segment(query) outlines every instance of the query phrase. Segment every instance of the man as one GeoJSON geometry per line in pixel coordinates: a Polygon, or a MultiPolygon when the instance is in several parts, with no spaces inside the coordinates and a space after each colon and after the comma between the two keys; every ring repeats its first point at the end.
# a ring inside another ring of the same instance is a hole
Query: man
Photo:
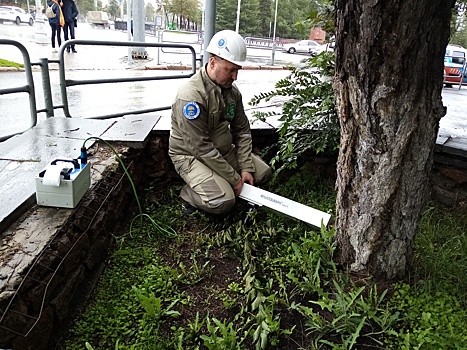
{"type": "Polygon", "coordinates": [[[187,82],[180,87],[172,107],[172,127],[169,143],[169,153],[176,170],[186,183],[181,192],[182,208],[185,214],[191,214],[196,208],[214,214],[226,214],[232,209],[244,183],[252,185],[268,181],[272,174],[271,168],[252,152],[252,140],[249,122],[244,111],[241,94],[234,84],[239,71],[246,60],[246,46],[242,37],[234,31],[225,30],[217,33],[213,36],[206,50],[211,56],[208,63],[187,82]]]}
{"type": "MultiPolygon", "coordinates": [[[[76,6],[74,0],[63,0],[62,10],[64,15],[65,23],[63,30],[64,30],[64,37],[65,41],[69,40],[69,34],[71,39],[75,39],[75,28],[76,18],[79,13],[76,6]]],[[[75,45],[71,45],[71,50],[73,53],[77,53],[76,48],[75,50],[75,45]]],[[[65,49],[69,54],[70,50],[70,45],[65,49]]]]}

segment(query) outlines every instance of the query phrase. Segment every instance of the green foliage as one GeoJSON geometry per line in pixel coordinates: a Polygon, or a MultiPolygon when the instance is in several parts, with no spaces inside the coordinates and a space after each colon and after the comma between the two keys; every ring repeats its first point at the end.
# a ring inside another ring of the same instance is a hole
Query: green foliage
{"type": "Polygon", "coordinates": [[[177,311],[172,310],[173,306],[180,300],[173,300],[167,307],[163,308],[162,305],[162,299],[159,297],[156,298],[153,292],[144,291],[134,286],[131,286],[134,292],[141,305],[144,309],[147,316],[151,319],[159,319],[165,316],[171,316],[175,317],[181,314],[177,311]]]}
{"type": "Polygon", "coordinates": [[[358,340],[367,338],[379,345],[383,344],[375,337],[381,334],[393,334],[392,328],[399,318],[399,313],[393,313],[388,308],[383,306],[383,302],[386,292],[378,294],[376,286],[370,287],[368,296],[363,295],[366,286],[359,287],[351,286],[348,290],[344,290],[338,282],[334,281],[334,289],[332,293],[324,293],[320,295],[321,299],[317,301],[310,301],[311,304],[315,304],[321,307],[321,310],[326,310],[328,314],[321,314],[311,307],[293,305],[292,308],[295,308],[306,317],[307,330],[316,336],[314,343],[317,348],[321,348],[323,343],[334,348],[353,349],[357,343],[358,340]]]}
{"type": "Polygon", "coordinates": [[[103,11],[107,12],[111,19],[116,19],[114,18],[120,17],[120,7],[119,3],[115,0],[112,0],[108,2],[108,4],[104,7],[103,11]]]}
{"type": "Polygon", "coordinates": [[[24,68],[24,64],[22,64],[3,59],[0,58],[0,67],[9,67],[24,68]]]}
{"type": "MultiPolygon", "coordinates": [[[[461,349],[466,342],[466,311],[461,299],[465,290],[461,280],[466,270],[461,252],[465,251],[461,237],[467,226],[467,221],[429,209],[424,215],[418,236],[424,238],[415,245],[418,266],[413,275],[414,285],[395,285],[387,291],[374,284],[369,277],[360,279],[342,272],[333,260],[335,250],[334,229],[322,227],[318,230],[276,213],[261,210],[252,216],[252,225],[242,225],[240,205],[226,218],[199,214],[195,218],[182,216],[177,197],[182,185],[176,184],[168,187],[165,195],[144,203],[145,211],[160,222],[175,227],[178,235],[171,239],[159,235],[135,234],[128,240],[129,233],[115,236],[118,244],[108,260],[108,265],[88,306],[78,318],[69,333],[64,347],[68,349],[121,349],[144,350],[167,349],[188,350],[211,349],[259,350],[268,349],[411,349],[461,349]],[[457,265],[443,275],[441,266],[430,266],[425,259],[433,259],[458,259],[457,265]]],[[[334,187],[314,174],[311,166],[302,166],[281,181],[271,185],[274,192],[331,213],[335,200],[334,187]]]]}
{"type": "Polygon", "coordinates": [[[318,5],[317,9],[309,13],[307,20],[311,25],[313,27],[317,27],[322,29],[327,32],[328,39],[335,33],[334,14],[334,1],[330,0],[322,0],[318,5]]]}
{"type": "Polygon", "coordinates": [[[264,122],[270,117],[279,116],[280,125],[278,129],[279,137],[277,154],[271,161],[271,166],[276,169],[276,174],[284,168],[296,168],[298,157],[309,151],[317,153],[328,151],[335,151],[339,147],[340,128],[336,111],[334,95],[331,79],[334,73],[334,58],[332,54],[324,52],[317,56],[307,60],[303,67],[291,68],[291,74],[276,83],[276,90],[256,96],[250,101],[250,105],[257,106],[262,101],[266,102],[278,97],[285,98],[281,112],[276,111],[264,112],[256,112],[254,116],[264,122]]]}
{"type": "Polygon", "coordinates": [[[207,322],[208,335],[202,335],[201,338],[204,342],[204,345],[210,350],[238,350],[242,349],[241,345],[241,341],[237,341],[237,333],[232,323],[221,322],[219,319],[213,318],[214,325],[212,325],[208,317],[207,322]]]}
{"type": "Polygon", "coordinates": [[[467,261],[464,254],[467,250],[467,237],[465,234],[467,224],[465,208],[458,209],[457,212],[449,213],[444,212],[434,207],[429,207],[423,214],[419,224],[420,229],[415,239],[414,249],[413,274],[415,281],[423,281],[423,284],[419,287],[433,294],[441,292],[449,292],[449,294],[457,296],[464,306],[467,305],[467,261]]]}
{"type": "Polygon", "coordinates": [[[166,17],[169,13],[179,17],[179,19],[184,19],[189,21],[180,21],[179,26],[180,29],[187,29],[188,22],[200,23],[201,19],[201,10],[198,1],[194,0],[171,0],[165,4],[166,17]]]}
{"type": "Polygon", "coordinates": [[[391,307],[398,312],[401,316],[400,324],[397,331],[387,341],[388,349],[399,349],[403,350],[420,349],[432,350],[453,349],[464,349],[467,342],[467,330],[465,326],[467,323],[467,311],[463,309],[457,299],[449,294],[440,292],[433,294],[413,288],[406,284],[403,284],[398,286],[390,303],[391,307]]]}
{"type": "MultiPolygon", "coordinates": [[[[305,20],[308,16],[309,12],[317,8],[317,3],[304,0],[280,0],[278,4],[276,32],[276,37],[280,38],[299,39],[304,39],[309,38],[311,24],[307,23],[299,27],[297,23],[305,20]]],[[[272,29],[274,21],[275,11],[275,2],[266,0],[242,0],[240,13],[239,32],[243,35],[252,36],[272,37],[272,29]]],[[[235,30],[236,26],[237,8],[237,1],[218,0],[216,6],[216,31],[227,29],[235,30]]]]}

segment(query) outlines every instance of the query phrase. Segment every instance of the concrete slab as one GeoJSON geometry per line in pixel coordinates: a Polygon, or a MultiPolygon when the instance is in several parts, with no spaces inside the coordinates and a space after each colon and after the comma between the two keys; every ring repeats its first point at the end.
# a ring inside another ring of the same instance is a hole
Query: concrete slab
{"type": "Polygon", "coordinates": [[[118,122],[115,120],[105,120],[85,119],[54,117],[45,120],[34,127],[34,133],[38,135],[58,137],[83,140],[91,136],[96,136],[100,137],[104,132],[118,122]]]}
{"type": "MultiPolygon", "coordinates": [[[[0,233],[4,231],[8,226],[36,202],[35,197],[35,176],[53,160],[63,158],[75,158],[79,157],[83,141],[92,136],[97,136],[109,141],[118,141],[123,144],[135,147],[142,147],[146,141],[150,132],[159,120],[159,116],[144,117],[140,116],[128,116],[128,117],[109,120],[100,120],[65,118],[57,117],[48,119],[22,134],[0,143],[0,192],[0,233]]],[[[92,139],[85,144],[88,149],[96,141],[92,139]]]]}
{"type": "Polygon", "coordinates": [[[171,129],[171,117],[169,112],[168,116],[166,112],[166,115],[161,116],[160,120],[158,122],[153,129],[153,130],[158,131],[168,131],[168,133],[171,129]]]}
{"type": "Polygon", "coordinates": [[[111,119],[115,121],[100,137],[107,141],[117,141],[121,144],[139,148],[143,148],[148,139],[149,133],[158,123],[161,118],[159,115],[150,115],[146,114],[144,115],[130,115],[115,119],[111,119]]]}
{"type": "Polygon", "coordinates": [[[16,161],[24,163],[35,163],[44,166],[56,158],[77,158],[80,154],[80,149],[83,143],[83,139],[58,137],[47,136],[36,133],[33,128],[23,134],[15,137],[0,144],[0,160],[5,160],[16,161]]]}
{"type": "Polygon", "coordinates": [[[438,136],[436,142],[437,145],[441,145],[441,146],[443,145],[449,140],[450,136],[446,135],[444,135],[438,134],[438,136]]]}

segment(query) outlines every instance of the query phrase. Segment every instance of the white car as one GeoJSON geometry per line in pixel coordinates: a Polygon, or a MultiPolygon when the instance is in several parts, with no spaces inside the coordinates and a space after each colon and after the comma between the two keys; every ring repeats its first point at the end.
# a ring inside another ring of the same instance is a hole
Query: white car
{"type": "Polygon", "coordinates": [[[19,25],[22,23],[28,23],[31,27],[34,22],[33,16],[22,9],[18,7],[12,6],[0,6],[0,24],[4,22],[13,22],[19,25]]]}
{"type": "Polygon", "coordinates": [[[285,44],[284,45],[282,49],[284,51],[292,54],[297,53],[303,53],[308,54],[315,55],[321,52],[321,46],[318,42],[311,40],[304,40],[293,43],[285,44]]]}

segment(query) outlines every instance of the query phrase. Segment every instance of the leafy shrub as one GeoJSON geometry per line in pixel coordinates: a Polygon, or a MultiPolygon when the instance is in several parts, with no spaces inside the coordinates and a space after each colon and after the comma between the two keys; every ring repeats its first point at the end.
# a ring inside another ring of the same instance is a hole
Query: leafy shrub
{"type": "Polygon", "coordinates": [[[401,322],[394,336],[388,340],[389,349],[399,349],[403,350],[416,349],[436,350],[447,349],[465,349],[465,344],[467,344],[467,330],[464,325],[467,324],[467,311],[461,308],[460,304],[456,298],[446,293],[439,292],[433,295],[428,292],[415,289],[406,284],[398,286],[390,303],[393,309],[399,311],[401,322]]]}
{"type": "Polygon", "coordinates": [[[253,116],[264,122],[268,117],[279,116],[280,125],[278,129],[279,137],[277,154],[271,161],[271,166],[277,169],[276,173],[285,168],[295,168],[297,164],[297,158],[301,155],[310,150],[318,153],[326,151],[334,151],[339,148],[340,128],[335,106],[334,92],[332,86],[332,77],[334,73],[334,57],[332,53],[324,52],[314,57],[306,60],[304,66],[297,68],[291,68],[291,74],[276,83],[276,90],[256,96],[250,101],[250,105],[255,106],[259,105],[262,101],[267,102],[276,97],[286,97],[282,107],[282,111],[255,112],[253,116]]]}

